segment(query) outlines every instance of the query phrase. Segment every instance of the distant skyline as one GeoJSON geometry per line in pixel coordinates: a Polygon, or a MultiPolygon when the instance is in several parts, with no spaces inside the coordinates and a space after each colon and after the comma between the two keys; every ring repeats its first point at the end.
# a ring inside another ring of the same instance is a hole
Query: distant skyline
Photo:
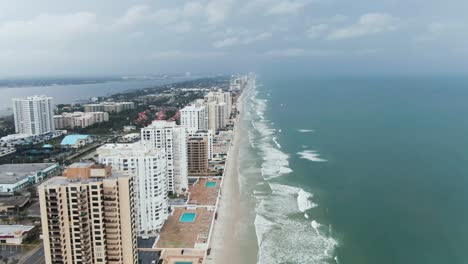
{"type": "Polygon", "coordinates": [[[0,76],[30,76],[64,75],[79,76],[94,75],[159,74],[180,72],[207,73],[221,73],[255,71],[294,71],[316,75],[325,74],[399,74],[466,73],[468,64],[468,19],[465,14],[468,9],[468,2],[460,0],[437,1],[433,0],[382,0],[378,1],[366,0],[349,1],[327,0],[254,0],[146,1],[142,0],[66,1],[49,0],[35,1],[17,0],[0,2],[0,76]]]}

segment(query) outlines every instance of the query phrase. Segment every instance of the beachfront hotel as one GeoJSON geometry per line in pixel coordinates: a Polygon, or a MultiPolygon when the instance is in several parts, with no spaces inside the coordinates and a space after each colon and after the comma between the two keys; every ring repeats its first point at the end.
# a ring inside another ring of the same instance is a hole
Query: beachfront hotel
{"type": "Polygon", "coordinates": [[[208,128],[208,110],[206,106],[202,104],[192,104],[187,106],[180,110],[181,118],[180,116],[181,125],[186,127],[188,131],[192,132],[196,131],[207,130],[208,128]]]}
{"type": "Polygon", "coordinates": [[[55,130],[54,124],[53,113],[54,107],[53,102],[53,98],[42,95],[40,96],[36,95],[31,97],[21,98],[13,98],[13,106],[15,129],[16,133],[32,135],[41,135],[55,130]]]}
{"type": "Polygon", "coordinates": [[[97,149],[100,163],[112,166],[113,170],[119,172],[128,173],[134,177],[137,223],[138,233],[141,235],[155,235],[162,227],[165,221],[168,217],[168,186],[166,172],[166,158],[163,149],[154,148],[148,144],[139,142],[131,144],[107,144],[97,149]]]}
{"type": "Polygon", "coordinates": [[[147,127],[143,128],[141,131],[141,138],[144,143],[156,148],[164,149],[166,157],[166,164],[168,184],[168,191],[171,193],[184,193],[188,190],[187,167],[187,130],[184,126],[180,126],[175,123],[175,121],[171,121],[157,120],[147,127]]]}
{"type": "Polygon", "coordinates": [[[66,169],[61,177],[55,177],[45,182],[39,186],[39,192],[44,249],[46,263],[138,263],[137,252],[136,229],[134,210],[133,177],[113,173],[109,166],[81,162],[73,164],[66,169]]]}

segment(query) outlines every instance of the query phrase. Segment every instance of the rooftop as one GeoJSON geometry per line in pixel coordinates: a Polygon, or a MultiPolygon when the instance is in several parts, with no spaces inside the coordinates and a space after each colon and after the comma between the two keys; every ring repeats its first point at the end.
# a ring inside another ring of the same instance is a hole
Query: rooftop
{"type": "Polygon", "coordinates": [[[0,184],[13,184],[28,177],[29,176],[35,174],[40,171],[44,170],[57,164],[53,163],[30,163],[28,164],[6,164],[0,165],[0,184]]]}
{"type": "Polygon", "coordinates": [[[15,225],[0,225],[0,238],[1,236],[10,235],[20,235],[24,233],[25,232],[27,232],[34,228],[34,226],[15,225]]]}
{"type": "Polygon", "coordinates": [[[112,179],[116,179],[122,177],[129,177],[128,175],[124,174],[116,173],[112,173],[111,175],[105,178],[100,177],[82,178],[70,179],[66,177],[62,176],[59,176],[51,178],[43,183],[44,186],[65,186],[69,184],[78,183],[86,184],[87,183],[98,182],[102,182],[103,180],[112,179]]]}
{"type": "Polygon", "coordinates": [[[0,207],[12,207],[17,206],[21,207],[25,205],[30,199],[30,197],[28,196],[9,196],[5,197],[0,197],[0,207]]]}
{"type": "Polygon", "coordinates": [[[160,154],[164,150],[151,147],[150,145],[140,141],[135,143],[128,143],[106,144],[102,146],[97,149],[97,154],[102,155],[117,155],[115,154],[122,155],[135,156],[135,155],[139,156],[144,155],[156,155],[160,154]]]}
{"type": "Polygon", "coordinates": [[[74,145],[76,144],[78,140],[86,139],[90,136],[88,135],[66,135],[62,141],[61,140],[61,145],[74,145]]]}

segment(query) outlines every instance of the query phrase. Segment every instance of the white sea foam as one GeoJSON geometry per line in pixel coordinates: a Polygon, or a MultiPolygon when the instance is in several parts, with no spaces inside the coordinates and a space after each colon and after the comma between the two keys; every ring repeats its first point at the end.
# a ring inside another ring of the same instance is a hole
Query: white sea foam
{"type": "Polygon", "coordinates": [[[274,143],[275,143],[278,148],[281,148],[281,146],[276,137],[273,137],[272,139],[274,143]]]}
{"type": "Polygon", "coordinates": [[[271,195],[264,198],[259,204],[257,208],[257,216],[255,220],[255,224],[259,247],[258,264],[293,263],[326,263],[334,257],[333,252],[338,243],[333,238],[323,235],[318,232],[319,224],[313,226],[308,220],[300,220],[291,216],[298,213],[301,213],[301,209],[308,208],[312,205],[306,203],[304,197],[312,198],[312,195],[299,188],[278,184],[270,184],[272,191],[271,195]],[[298,202],[298,196],[301,196],[301,203],[298,202]],[[290,206],[295,203],[298,206],[290,206]]]}
{"type": "Polygon", "coordinates": [[[297,195],[297,203],[299,211],[304,212],[307,210],[317,206],[317,205],[312,202],[311,199],[313,196],[312,194],[300,189],[297,195]]]}
{"type": "Polygon", "coordinates": [[[299,129],[298,132],[303,133],[307,133],[314,132],[314,130],[312,129],[299,129]]]}
{"type": "Polygon", "coordinates": [[[317,235],[320,235],[318,227],[319,228],[321,226],[317,221],[313,220],[311,223],[311,225],[314,229],[315,230],[317,235]]]}
{"type": "MultiPolygon", "coordinates": [[[[258,255],[258,264],[303,263],[313,264],[318,263],[327,263],[333,260],[333,253],[338,242],[332,238],[318,232],[320,224],[312,225],[307,211],[317,205],[312,202],[313,195],[300,188],[279,184],[271,184],[269,180],[293,172],[289,165],[289,155],[280,150],[281,146],[275,136],[275,130],[270,127],[270,121],[265,119],[266,101],[255,98],[258,92],[254,91],[250,97],[253,116],[252,126],[257,133],[253,133],[254,147],[262,156],[263,160],[261,168],[261,173],[265,181],[255,186],[263,191],[255,191],[254,195],[258,203],[256,209],[255,228],[259,250],[258,255]],[[303,214],[305,218],[296,218],[296,214],[303,214]],[[264,189],[269,186],[271,193],[264,189]]],[[[282,133],[280,128],[276,133],[282,133]]]]}
{"type": "Polygon", "coordinates": [[[318,153],[316,151],[312,150],[305,150],[297,153],[297,154],[300,155],[300,158],[308,160],[315,162],[325,162],[328,160],[320,158],[318,153]]]}

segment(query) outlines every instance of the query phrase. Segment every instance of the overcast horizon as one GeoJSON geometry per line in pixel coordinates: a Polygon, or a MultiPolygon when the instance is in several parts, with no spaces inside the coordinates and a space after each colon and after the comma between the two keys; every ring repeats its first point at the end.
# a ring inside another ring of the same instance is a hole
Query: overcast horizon
{"type": "Polygon", "coordinates": [[[236,1],[232,0],[168,1],[93,1],[89,0],[69,2],[51,0],[35,1],[18,0],[13,2],[0,1],[0,76],[88,76],[179,73],[188,72],[221,74],[252,71],[265,72],[289,71],[315,75],[416,74],[463,74],[467,72],[468,43],[468,20],[464,15],[468,2],[459,0],[439,1],[421,1],[384,0],[380,1],[361,0],[350,2],[334,0],[266,0],[236,1]]]}

